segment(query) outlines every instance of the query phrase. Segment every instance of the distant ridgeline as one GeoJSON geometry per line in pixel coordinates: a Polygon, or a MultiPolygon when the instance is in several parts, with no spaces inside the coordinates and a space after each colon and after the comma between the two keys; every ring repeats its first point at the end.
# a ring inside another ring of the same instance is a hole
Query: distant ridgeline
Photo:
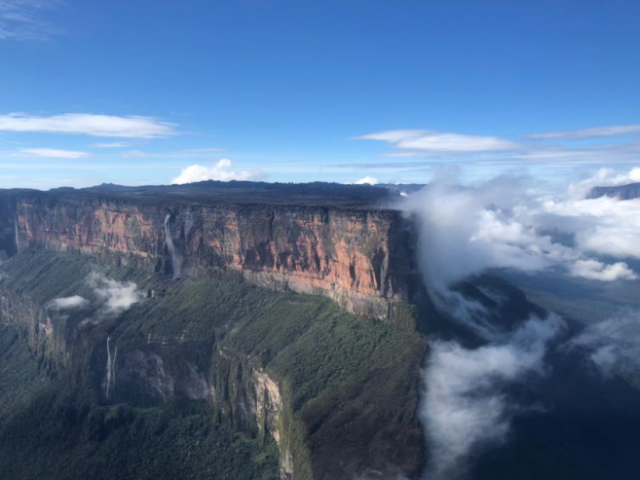
{"type": "Polygon", "coordinates": [[[619,186],[595,187],[590,191],[588,198],[595,199],[604,196],[620,198],[622,200],[628,200],[638,198],[640,198],[640,183],[635,183],[619,186]]]}

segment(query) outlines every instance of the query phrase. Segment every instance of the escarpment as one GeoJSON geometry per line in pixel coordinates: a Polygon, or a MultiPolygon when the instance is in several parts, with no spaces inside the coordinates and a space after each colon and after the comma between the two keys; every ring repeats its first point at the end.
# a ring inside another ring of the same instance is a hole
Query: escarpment
{"type": "Polygon", "coordinates": [[[367,206],[354,207],[283,204],[275,203],[257,204],[212,200],[185,201],[165,196],[160,200],[109,195],[82,195],[67,193],[6,192],[0,195],[0,247],[7,258],[22,248],[38,248],[94,255],[114,265],[127,265],[151,271],[169,273],[175,276],[205,276],[216,270],[239,271],[247,281],[268,288],[327,296],[352,313],[393,320],[399,302],[408,301],[417,282],[413,263],[413,234],[410,226],[398,211],[367,206]]]}
{"type": "Polygon", "coordinates": [[[42,478],[38,462],[45,462],[51,478],[113,478],[124,473],[112,470],[131,460],[126,478],[169,480],[189,468],[192,478],[273,479],[344,480],[375,475],[417,477],[424,460],[424,442],[415,412],[418,402],[420,367],[427,346],[416,330],[380,321],[358,319],[321,296],[272,291],[246,283],[235,273],[177,279],[125,265],[109,266],[94,255],[27,249],[0,263],[0,343],[18,338],[13,344],[26,346],[31,353],[20,358],[0,348],[0,407],[4,413],[0,426],[0,440],[0,472],[20,472],[20,479],[42,478]],[[144,455],[153,450],[152,464],[137,461],[132,451],[144,455]],[[35,460],[26,468],[10,448],[35,460]],[[34,419],[27,436],[23,435],[25,419],[34,419]],[[65,474],[69,458],[74,458],[72,477],[65,474]],[[107,458],[99,472],[94,469],[96,458],[107,458]],[[104,290],[119,300],[115,310],[104,290]],[[31,384],[22,376],[23,370],[33,372],[31,384]],[[58,449],[58,436],[66,442],[61,456],[58,449]],[[118,462],[112,462],[113,451],[123,452],[118,462]],[[34,412],[31,399],[43,399],[34,412]],[[31,400],[25,402],[15,401],[17,395],[31,400]],[[12,385],[16,392],[9,392],[3,385],[12,385]]]}

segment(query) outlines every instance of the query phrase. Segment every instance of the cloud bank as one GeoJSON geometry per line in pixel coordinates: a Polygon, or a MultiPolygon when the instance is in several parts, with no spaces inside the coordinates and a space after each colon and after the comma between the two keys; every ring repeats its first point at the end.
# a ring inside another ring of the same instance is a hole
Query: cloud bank
{"type": "MultiPolygon", "coordinates": [[[[427,480],[448,480],[461,477],[474,457],[507,441],[514,416],[531,412],[532,405],[519,405],[509,394],[509,389],[533,375],[545,375],[545,357],[565,329],[565,322],[554,313],[543,319],[533,317],[510,332],[492,323],[492,312],[480,303],[463,295],[455,286],[461,281],[490,269],[500,268],[531,272],[546,270],[599,282],[632,280],[638,277],[624,260],[640,257],[637,241],[640,236],[640,200],[623,201],[607,197],[592,199],[585,198],[592,187],[606,178],[613,182],[623,182],[635,177],[638,171],[634,168],[627,175],[612,177],[610,172],[599,172],[596,178],[575,184],[560,194],[537,193],[526,179],[511,177],[496,178],[476,188],[459,187],[451,180],[437,182],[403,200],[401,206],[407,214],[415,218],[419,227],[419,256],[421,272],[437,308],[476,333],[482,347],[466,348],[456,341],[431,341],[429,354],[423,372],[424,390],[418,410],[428,444],[427,480]]],[[[566,347],[586,349],[592,362],[602,371],[609,371],[623,364],[636,364],[640,351],[640,324],[637,315],[631,320],[608,322],[589,328],[566,347]]]]}
{"type": "Polygon", "coordinates": [[[185,184],[210,180],[224,181],[237,180],[257,180],[263,178],[262,172],[255,170],[232,170],[232,161],[228,159],[221,159],[214,165],[210,167],[198,165],[192,165],[183,169],[180,175],[174,178],[171,182],[173,184],[185,184]]]}
{"type": "MultiPolygon", "coordinates": [[[[456,281],[491,268],[508,268],[531,272],[552,269],[558,269],[568,275],[602,281],[611,281],[636,278],[636,274],[623,260],[627,258],[640,258],[640,199],[624,201],[607,197],[593,199],[579,198],[577,192],[584,196],[590,190],[573,185],[564,193],[555,197],[528,191],[525,180],[511,177],[500,177],[474,189],[464,189],[445,183],[437,183],[411,196],[402,204],[402,208],[417,219],[421,230],[422,273],[432,290],[444,292],[456,281]],[[615,257],[621,261],[610,262],[605,257],[615,257]]],[[[635,175],[635,168],[629,175],[635,175]]]]}

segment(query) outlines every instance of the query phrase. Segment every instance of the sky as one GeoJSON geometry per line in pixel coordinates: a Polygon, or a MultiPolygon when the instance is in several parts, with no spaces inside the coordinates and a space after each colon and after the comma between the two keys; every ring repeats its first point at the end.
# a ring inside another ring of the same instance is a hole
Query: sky
{"type": "Polygon", "coordinates": [[[44,189],[61,186],[83,187],[108,182],[128,185],[181,183],[206,179],[296,182],[308,181],[425,183],[444,170],[458,170],[471,183],[502,173],[529,174],[550,185],[589,176],[602,167],[624,172],[640,164],[640,5],[637,0],[548,0],[529,1],[483,0],[342,0],[338,1],[260,0],[173,1],[165,0],[0,0],[0,188],[25,187],[44,189]]]}

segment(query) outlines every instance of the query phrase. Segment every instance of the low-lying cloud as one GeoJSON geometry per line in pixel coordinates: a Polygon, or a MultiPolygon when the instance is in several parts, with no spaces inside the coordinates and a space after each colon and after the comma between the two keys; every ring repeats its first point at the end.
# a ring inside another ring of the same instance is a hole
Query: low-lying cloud
{"type": "Polygon", "coordinates": [[[111,279],[100,273],[92,272],[88,278],[88,284],[94,291],[103,304],[106,313],[113,314],[119,314],[129,309],[144,298],[144,294],[140,291],[135,283],[131,282],[121,282],[111,279]]]}
{"type": "Polygon", "coordinates": [[[425,476],[425,480],[440,480],[454,478],[464,472],[470,457],[488,447],[499,445],[507,440],[513,416],[528,408],[514,404],[504,391],[505,387],[522,380],[527,375],[545,373],[544,360],[548,344],[564,327],[564,321],[552,313],[547,319],[532,318],[512,334],[497,342],[475,349],[467,349],[455,342],[432,342],[428,359],[424,372],[425,390],[419,411],[429,446],[429,460],[425,476]]]}
{"type": "Polygon", "coordinates": [[[78,295],[74,296],[54,299],[48,305],[49,308],[55,310],[68,310],[82,308],[88,305],[89,301],[83,297],[78,295]]]}
{"type": "Polygon", "coordinates": [[[586,353],[593,365],[605,376],[609,376],[619,372],[637,375],[640,371],[640,312],[633,310],[620,312],[619,316],[590,326],[568,342],[564,347],[570,350],[580,350],[586,353]]]}
{"type": "MultiPolygon", "coordinates": [[[[599,172],[596,178],[575,184],[560,194],[538,193],[524,178],[500,177],[476,188],[462,188],[449,181],[437,182],[401,201],[401,208],[418,223],[420,268],[430,295],[439,310],[473,330],[483,344],[477,348],[467,348],[455,341],[430,340],[430,353],[423,371],[424,388],[419,411],[428,444],[427,480],[448,480],[461,477],[473,457],[508,440],[513,417],[531,411],[532,405],[519,405],[508,393],[509,388],[533,375],[545,375],[545,357],[567,326],[555,313],[544,319],[533,317],[511,332],[492,324],[494,317],[486,306],[455,289],[459,282],[490,269],[512,269],[527,272],[549,271],[599,282],[635,280],[637,275],[626,262],[630,258],[640,258],[640,200],[623,201],[613,198],[587,199],[589,190],[604,179],[616,184],[628,183],[639,172],[635,168],[628,175],[613,177],[610,172],[599,172]]],[[[592,362],[602,371],[610,371],[640,356],[640,330],[637,316],[632,320],[608,322],[589,328],[565,347],[586,349],[592,362]]]]}

